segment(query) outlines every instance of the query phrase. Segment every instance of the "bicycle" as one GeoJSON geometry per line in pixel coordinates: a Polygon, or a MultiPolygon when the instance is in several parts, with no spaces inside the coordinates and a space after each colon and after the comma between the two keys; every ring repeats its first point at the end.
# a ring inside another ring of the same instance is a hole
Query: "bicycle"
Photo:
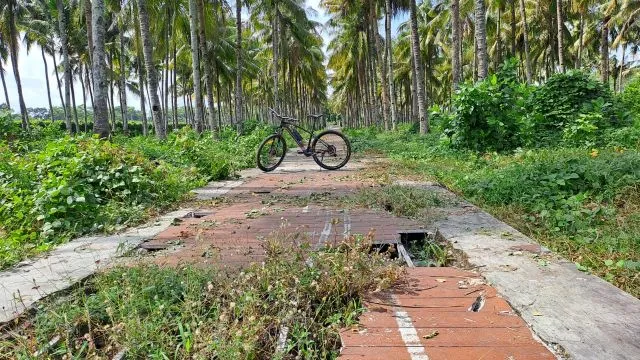
{"type": "MultiPolygon", "coordinates": [[[[287,151],[287,145],[282,131],[286,130],[296,142],[300,149],[298,153],[303,154],[307,157],[313,157],[314,161],[321,167],[328,170],[337,170],[346,165],[350,158],[351,154],[351,144],[344,134],[336,130],[326,130],[315,136],[314,131],[310,131],[296,124],[300,120],[290,117],[284,116],[269,108],[272,115],[280,119],[280,124],[275,133],[267,137],[260,145],[257,152],[257,164],[260,169],[266,172],[270,172],[276,169],[283,161],[287,151]],[[310,135],[305,146],[304,139],[298,129],[310,135]]],[[[314,123],[321,118],[325,115],[320,114],[316,115],[307,115],[314,123]]]]}

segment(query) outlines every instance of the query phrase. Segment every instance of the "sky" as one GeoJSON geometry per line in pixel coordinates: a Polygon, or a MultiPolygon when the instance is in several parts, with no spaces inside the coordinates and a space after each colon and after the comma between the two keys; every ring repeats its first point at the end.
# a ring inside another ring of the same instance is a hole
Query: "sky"
{"type": "MultiPolygon", "coordinates": [[[[48,77],[52,88],[51,92],[53,105],[57,107],[61,104],[57,89],[56,77],[53,71],[53,59],[46,54],[49,70],[49,74],[45,72],[44,65],[39,47],[35,46],[28,51],[22,43],[18,63],[26,106],[34,108],[40,107],[48,108],[46,81],[45,77],[48,77]]],[[[324,41],[324,51],[331,38],[331,31],[325,25],[329,17],[326,12],[320,5],[320,0],[307,0],[306,5],[311,19],[323,24],[320,30],[324,41]]],[[[5,77],[10,104],[14,111],[18,111],[19,107],[17,89],[10,60],[4,65],[5,71],[5,77]]],[[[128,93],[128,105],[139,109],[139,98],[135,94],[128,93]]],[[[396,33],[398,25],[406,20],[406,15],[400,15],[392,21],[392,34],[396,33]]],[[[77,80],[75,84],[76,96],[76,103],[79,107],[83,103],[81,89],[77,80]]],[[[1,95],[0,104],[5,102],[4,91],[0,88],[1,95]]],[[[58,57],[58,66],[63,61],[58,57]]],[[[381,20],[381,32],[384,25],[381,20]]],[[[115,103],[120,103],[115,98],[115,103]]],[[[61,80],[64,75],[60,74],[61,80]]]]}

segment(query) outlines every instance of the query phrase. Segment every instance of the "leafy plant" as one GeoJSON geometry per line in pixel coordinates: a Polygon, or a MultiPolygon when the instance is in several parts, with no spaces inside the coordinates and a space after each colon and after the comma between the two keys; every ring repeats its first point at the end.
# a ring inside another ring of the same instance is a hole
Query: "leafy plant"
{"type": "Polygon", "coordinates": [[[451,146],[480,152],[495,151],[501,152],[515,149],[521,145],[522,140],[519,136],[519,121],[522,117],[524,112],[523,104],[525,95],[527,91],[526,86],[518,83],[516,79],[517,63],[512,60],[505,63],[499,72],[485,80],[474,84],[465,84],[461,86],[453,100],[454,113],[444,132],[450,139],[451,146]]]}
{"type": "Polygon", "coordinates": [[[624,85],[624,89],[620,97],[622,103],[625,107],[631,113],[635,120],[637,126],[640,126],[640,75],[636,75],[631,81],[624,85]]]}
{"type": "Polygon", "coordinates": [[[626,124],[626,118],[619,108],[610,90],[603,84],[586,73],[576,70],[571,70],[564,73],[558,73],[553,75],[543,84],[535,89],[526,104],[527,111],[526,124],[526,140],[528,145],[538,147],[559,144],[563,138],[571,143],[581,142],[586,135],[591,138],[596,131],[612,127],[618,127],[626,124]]]}

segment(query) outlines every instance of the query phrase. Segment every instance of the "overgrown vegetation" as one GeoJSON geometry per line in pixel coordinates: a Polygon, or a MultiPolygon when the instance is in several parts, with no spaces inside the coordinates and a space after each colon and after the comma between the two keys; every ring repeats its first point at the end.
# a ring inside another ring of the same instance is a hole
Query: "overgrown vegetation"
{"type": "MultiPolygon", "coordinates": [[[[454,148],[485,152],[489,151],[506,152],[522,147],[533,148],[555,146],[600,146],[605,144],[605,134],[609,131],[631,125],[631,116],[622,104],[622,100],[614,97],[610,90],[601,83],[583,72],[575,70],[551,76],[549,80],[540,86],[528,86],[518,81],[516,61],[509,61],[504,64],[499,72],[480,82],[462,85],[453,100],[454,110],[443,125],[447,141],[454,148]]],[[[443,116],[436,113],[436,120],[443,116]]]]}
{"type": "Polygon", "coordinates": [[[138,137],[131,138],[119,137],[110,142],[87,136],[66,137],[56,125],[38,127],[29,133],[23,133],[7,114],[0,116],[0,269],[11,265],[28,256],[45,251],[53,245],[83,234],[94,232],[110,232],[143,220],[153,212],[173,206],[192,189],[208,181],[226,178],[235,171],[252,165],[254,149],[267,130],[260,127],[247,136],[237,137],[233,131],[224,131],[217,140],[209,135],[199,136],[189,129],[184,129],[171,135],[166,143],[152,138],[138,137]]]}
{"type": "Polygon", "coordinates": [[[224,359],[318,359],[337,358],[340,346],[338,330],[355,322],[362,311],[362,298],[367,292],[385,290],[398,279],[402,272],[401,267],[380,254],[370,252],[371,238],[352,238],[337,246],[313,251],[299,244],[305,240],[298,234],[281,234],[278,240],[268,241],[265,246],[268,256],[264,265],[254,265],[234,277],[208,270],[188,268],[166,269],[150,266],[117,269],[98,275],[85,286],[75,291],[62,301],[53,300],[39,306],[35,321],[21,332],[8,334],[9,338],[0,339],[0,358],[26,358],[40,350],[40,356],[75,358],[108,358],[125,349],[127,358],[224,359]],[[277,350],[278,339],[285,326],[288,330],[284,348],[277,350]],[[46,346],[54,337],[59,339],[51,347],[46,346]]]}
{"type": "MultiPolygon", "coordinates": [[[[571,128],[579,125],[585,114],[559,111],[556,115],[563,118],[559,126],[539,125],[547,131],[541,134],[538,142],[526,147],[532,134],[522,129],[539,127],[530,110],[514,111],[512,106],[503,106],[493,102],[511,102],[509,96],[497,94],[488,106],[475,104],[487,97],[478,95],[502,90],[505,83],[495,78],[461,90],[454,104],[463,106],[452,113],[439,115],[444,122],[442,128],[455,130],[421,137],[406,127],[392,133],[379,133],[374,129],[351,130],[350,134],[355,151],[381,151],[389,155],[396,163],[384,171],[400,170],[397,177],[421,175],[423,179],[439,181],[454,191],[492,212],[518,229],[572,260],[580,270],[593,272],[636,296],[640,296],[640,218],[640,128],[629,123],[609,120],[580,141],[565,136],[571,128]],[[505,121],[515,114],[523,114],[512,140],[502,143],[496,139],[509,140],[503,135],[505,121]],[[522,127],[529,120],[533,126],[522,127]],[[493,126],[500,129],[482,131],[493,126]],[[502,153],[486,151],[501,149],[502,153]]],[[[574,102],[574,109],[590,109],[587,104],[603,104],[603,99],[585,96],[582,104],[574,102]]],[[[586,88],[591,88],[593,80],[576,73],[556,76],[558,80],[577,77],[586,88]]],[[[600,120],[610,119],[621,112],[606,112],[613,108],[600,106],[595,113],[600,120]]],[[[550,91],[543,86],[535,89],[533,93],[550,91]]],[[[609,98],[604,103],[617,103],[619,99],[609,98]]],[[[511,86],[508,93],[517,93],[511,86]]],[[[526,101],[535,103],[535,96],[526,101]]]]}

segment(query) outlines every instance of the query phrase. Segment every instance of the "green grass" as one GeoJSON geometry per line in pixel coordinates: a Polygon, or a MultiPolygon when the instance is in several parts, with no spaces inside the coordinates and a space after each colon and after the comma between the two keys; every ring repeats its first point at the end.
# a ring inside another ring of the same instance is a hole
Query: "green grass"
{"type": "Polygon", "coordinates": [[[38,306],[36,318],[17,331],[0,334],[0,358],[29,358],[37,351],[41,351],[41,357],[64,358],[108,358],[124,348],[127,358],[178,359],[223,359],[290,358],[305,359],[336,358],[340,349],[339,329],[355,323],[362,310],[362,298],[367,292],[383,290],[394,284],[402,272],[401,267],[384,256],[370,251],[371,238],[352,238],[337,246],[314,251],[298,244],[300,234],[283,233],[265,244],[268,256],[264,265],[255,265],[233,276],[206,269],[192,268],[169,269],[147,266],[114,269],[98,275],[63,299],[52,299],[38,306]],[[287,340],[282,353],[278,354],[275,348],[283,325],[289,328],[287,340]],[[58,341],[50,347],[45,346],[57,336],[58,341]]]}
{"type": "MultiPolygon", "coordinates": [[[[640,184],[640,150],[637,137],[632,135],[621,144],[619,137],[616,143],[598,149],[586,148],[567,148],[519,150],[512,154],[479,154],[468,151],[452,150],[441,144],[440,135],[435,133],[421,138],[406,131],[382,134],[369,129],[349,132],[354,146],[360,153],[382,152],[391,158],[392,163],[383,170],[399,178],[408,177],[440,182],[453,191],[487,210],[521,231],[573,261],[579,269],[598,275],[640,298],[640,184]]],[[[367,176],[388,181],[388,177],[375,173],[367,176]]],[[[631,134],[638,133],[630,130],[615,130],[631,134]]]]}

